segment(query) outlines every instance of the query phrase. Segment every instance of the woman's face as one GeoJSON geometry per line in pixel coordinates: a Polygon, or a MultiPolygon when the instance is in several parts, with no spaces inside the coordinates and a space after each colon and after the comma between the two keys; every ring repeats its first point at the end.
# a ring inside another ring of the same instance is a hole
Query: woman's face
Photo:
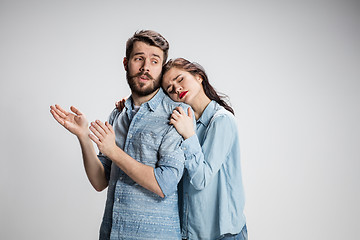
{"type": "Polygon", "coordinates": [[[203,93],[203,89],[201,84],[202,80],[200,76],[195,76],[186,71],[180,69],[175,67],[173,67],[163,75],[162,84],[164,91],[169,95],[172,100],[179,102],[184,102],[191,105],[192,101],[199,93],[203,93]]]}

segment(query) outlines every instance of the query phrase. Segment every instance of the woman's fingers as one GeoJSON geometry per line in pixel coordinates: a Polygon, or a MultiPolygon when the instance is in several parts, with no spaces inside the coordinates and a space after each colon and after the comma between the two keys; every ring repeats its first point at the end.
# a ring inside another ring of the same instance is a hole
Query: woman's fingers
{"type": "Polygon", "coordinates": [[[174,109],[174,111],[171,116],[171,119],[177,120],[180,116],[180,114],[176,111],[174,109]]]}
{"type": "Polygon", "coordinates": [[[183,115],[187,115],[186,114],[182,107],[178,107],[176,108],[179,113],[183,115]]]}
{"type": "Polygon", "coordinates": [[[188,114],[186,114],[186,113],[182,107],[176,107],[173,111],[173,112],[171,116],[171,118],[175,119],[176,120],[177,120],[182,117],[185,116],[192,116],[190,108],[188,108],[188,114]]]}
{"type": "Polygon", "coordinates": [[[177,123],[177,121],[175,119],[171,118],[169,122],[170,125],[174,125],[174,127],[177,123]]]}
{"type": "Polygon", "coordinates": [[[191,108],[190,107],[187,109],[188,115],[190,118],[193,118],[193,114],[191,108]]]}
{"type": "Polygon", "coordinates": [[[123,98],[123,99],[117,102],[115,102],[115,104],[116,108],[120,111],[122,111],[125,106],[125,102],[127,98],[123,98]]]}

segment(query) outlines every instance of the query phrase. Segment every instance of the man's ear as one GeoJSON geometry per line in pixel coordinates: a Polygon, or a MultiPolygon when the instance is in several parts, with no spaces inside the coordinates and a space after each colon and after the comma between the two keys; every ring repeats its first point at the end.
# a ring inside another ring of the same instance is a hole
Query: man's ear
{"type": "Polygon", "coordinates": [[[124,67],[125,71],[128,71],[128,61],[126,57],[124,57],[123,62],[124,67]]]}

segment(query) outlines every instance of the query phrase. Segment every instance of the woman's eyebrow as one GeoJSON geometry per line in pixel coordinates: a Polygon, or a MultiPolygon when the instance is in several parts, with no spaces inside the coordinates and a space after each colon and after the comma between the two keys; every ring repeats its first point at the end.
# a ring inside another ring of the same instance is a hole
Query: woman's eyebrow
{"type": "Polygon", "coordinates": [[[180,74],[176,76],[173,80],[174,81],[180,76],[182,75],[180,74]]]}

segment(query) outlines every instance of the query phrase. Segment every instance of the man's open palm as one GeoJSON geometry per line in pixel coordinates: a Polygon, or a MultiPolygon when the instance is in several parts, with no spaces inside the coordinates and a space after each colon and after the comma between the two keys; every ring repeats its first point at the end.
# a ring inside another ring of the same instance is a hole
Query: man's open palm
{"type": "Polygon", "coordinates": [[[51,113],[58,123],[65,127],[67,130],[79,137],[87,136],[89,133],[88,126],[88,122],[84,114],[83,114],[77,109],[73,106],[69,109],[74,113],[68,112],[63,109],[58,105],[57,105],[49,107],[52,109],[50,111],[51,113]]]}

